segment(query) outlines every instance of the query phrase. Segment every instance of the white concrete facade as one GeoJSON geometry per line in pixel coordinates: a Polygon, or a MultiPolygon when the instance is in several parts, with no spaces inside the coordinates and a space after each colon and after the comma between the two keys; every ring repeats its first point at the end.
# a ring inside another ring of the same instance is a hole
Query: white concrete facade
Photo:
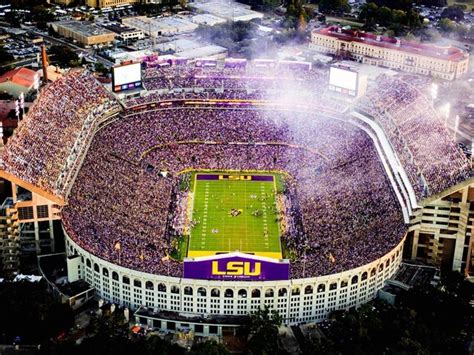
{"type": "Polygon", "coordinates": [[[384,282],[395,274],[401,262],[404,239],[392,250],[382,257],[366,265],[340,273],[318,277],[278,281],[235,282],[195,280],[151,274],[137,271],[114,264],[97,257],[80,247],[66,234],[67,255],[80,255],[82,267],[79,275],[95,288],[98,296],[106,301],[136,310],[141,306],[195,315],[245,315],[265,305],[278,311],[283,317],[286,324],[296,324],[304,322],[317,322],[326,319],[331,311],[356,307],[375,298],[378,290],[384,286],[384,282]]]}

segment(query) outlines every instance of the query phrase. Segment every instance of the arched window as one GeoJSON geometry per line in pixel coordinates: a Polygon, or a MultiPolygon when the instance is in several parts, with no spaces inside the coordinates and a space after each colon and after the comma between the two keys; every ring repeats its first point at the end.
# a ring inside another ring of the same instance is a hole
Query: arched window
{"type": "Polygon", "coordinates": [[[362,275],[361,280],[364,281],[368,278],[368,273],[366,272],[365,271],[362,275]]]}
{"type": "Polygon", "coordinates": [[[272,289],[269,289],[265,290],[265,297],[274,297],[274,290],[272,289]]]}
{"type": "Polygon", "coordinates": [[[281,297],[286,297],[288,293],[288,290],[285,288],[280,288],[278,291],[278,296],[281,297]]]}
{"type": "Polygon", "coordinates": [[[346,280],[342,280],[341,282],[341,286],[339,287],[343,288],[347,287],[348,283],[348,281],[346,280]]]}
{"type": "Polygon", "coordinates": [[[292,291],[292,295],[300,295],[300,289],[298,288],[293,288],[292,291]]]}
{"type": "Polygon", "coordinates": [[[382,271],[383,271],[384,267],[383,263],[382,265],[381,263],[379,266],[379,272],[382,271]]]}
{"type": "Polygon", "coordinates": [[[116,281],[120,280],[119,279],[118,273],[114,271],[112,273],[112,279],[116,281]]]}
{"type": "Polygon", "coordinates": [[[146,281],[145,288],[148,290],[152,290],[154,289],[154,285],[153,282],[149,281],[146,281]]]}
{"type": "Polygon", "coordinates": [[[234,295],[234,293],[232,289],[226,289],[224,295],[224,297],[228,298],[232,298],[234,295]]]}
{"type": "Polygon", "coordinates": [[[220,297],[220,290],[215,288],[211,290],[211,297],[220,297]]]}
{"type": "Polygon", "coordinates": [[[253,289],[251,295],[252,298],[260,298],[261,294],[260,290],[258,289],[253,289]]]}
{"type": "Polygon", "coordinates": [[[86,259],[86,266],[90,268],[91,267],[91,263],[90,259],[86,259]]]}
{"type": "Polygon", "coordinates": [[[385,267],[388,268],[390,264],[390,260],[388,259],[385,264],[385,267]]]}
{"type": "Polygon", "coordinates": [[[130,284],[130,280],[127,276],[123,276],[122,281],[123,283],[128,285],[130,284]]]}
{"type": "Polygon", "coordinates": [[[335,283],[331,283],[329,288],[330,292],[332,290],[336,290],[337,288],[337,283],[333,282],[335,283]]]}
{"type": "Polygon", "coordinates": [[[320,293],[325,292],[325,285],[323,284],[319,284],[317,288],[317,292],[320,293]]]}
{"type": "Polygon", "coordinates": [[[188,286],[187,285],[184,289],[184,294],[187,295],[191,295],[193,294],[193,290],[192,287],[188,286]]]}
{"type": "Polygon", "coordinates": [[[205,297],[207,294],[207,292],[205,288],[201,287],[199,287],[197,291],[197,294],[202,297],[205,297]]]}
{"type": "Polygon", "coordinates": [[[94,271],[99,273],[100,272],[98,264],[95,263],[94,266],[94,271]]]}
{"type": "Polygon", "coordinates": [[[142,284],[140,280],[134,279],[134,286],[137,287],[141,288],[142,286],[142,284]]]}
{"type": "Polygon", "coordinates": [[[103,267],[102,272],[103,276],[108,277],[109,275],[109,273],[108,269],[104,268],[103,267]]]}
{"type": "Polygon", "coordinates": [[[247,296],[247,291],[244,289],[240,289],[238,292],[238,296],[242,298],[246,298],[247,296]]]}
{"type": "Polygon", "coordinates": [[[180,293],[179,292],[179,288],[175,285],[171,286],[171,293],[176,294],[180,293]]]}
{"type": "Polygon", "coordinates": [[[358,276],[356,275],[354,275],[351,280],[351,284],[357,284],[358,282],[358,276]]]}
{"type": "Polygon", "coordinates": [[[159,283],[158,286],[158,291],[161,292],[166,292],[166,288],[167,289],[165,284],[163,283],[159,283]]]}
{"type": "Polygon", "coordinates": [[[371,277],[375,276],[376,272],[376,270],[374,267],[371,271],[370,277],[371,275],[371,277]]]}
{"type": "Polygon", "coordinates": [[[310,285],[309,285],[305,287],[305,294],[312,294],[313,292],[313,287],[310,285]]]}

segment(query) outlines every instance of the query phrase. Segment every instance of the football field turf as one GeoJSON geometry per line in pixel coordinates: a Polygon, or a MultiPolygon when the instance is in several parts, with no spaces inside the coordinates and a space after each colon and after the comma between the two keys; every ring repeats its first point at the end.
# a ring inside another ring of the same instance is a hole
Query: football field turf
{"type": "Polygon", "coordinates": [[[276,199],[275,176],[270,174],[262,175],[234,175],[215,173],[196,173],[194,177],[194,197],[192,203],[192,217],[188,250],[188,257],[204,256],[236,251],[275,258],[281,258],[280,233],[279,224],[276,220],[276,199]]]}

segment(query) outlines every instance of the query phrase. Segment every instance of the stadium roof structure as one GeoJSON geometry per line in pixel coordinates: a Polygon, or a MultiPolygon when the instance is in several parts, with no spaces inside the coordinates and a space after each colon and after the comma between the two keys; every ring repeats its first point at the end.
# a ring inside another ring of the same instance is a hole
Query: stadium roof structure
{"type": "Polygon", "coordinates": [[[383,36],[365,32],[343,29],[338,26],[329,26],[329,27],[314,30],[315,33],[332,37],[345,41],[352,42],[358,42],[374,46],[386,48],[412,53],[418,55],[429,56],[435,58],[453,61],[458,61],[464,59],[466,54],[460,49],[451,46],[443,47],[431,44],[425,44],[383,36]]]}

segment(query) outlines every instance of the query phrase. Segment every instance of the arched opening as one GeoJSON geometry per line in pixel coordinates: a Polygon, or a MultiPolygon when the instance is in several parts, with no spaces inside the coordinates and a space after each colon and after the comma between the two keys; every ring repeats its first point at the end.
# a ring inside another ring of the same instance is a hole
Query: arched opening
{"type": "Polygon", "coordinates": [[[136,279],[134,279],[134,287],[136,287],[141,288],[142,286],[142,284],[140,280],[136,279]]]}
{"type": "Polygon", "coordinates": [[[319,284],[317,288],[317,292],[320,293],[325,292],[325,285],[323,284],[319,284]]]}
{"type": "Polygon", "coordinates": [[[312,294],[313,292],[313,287],[310,285],[309,285],[305,287],[305,294],[312,294]]]}
{"type": "Polygon", "coordinates": [[[351,284],[357,284],[358,282],[358,276],[356,275],[354,276],[353,276],[351,280],[351,284]]]}
{"type": "Polygon", "coordinates": [[[197,292],[198,296],[205,297],[207,294],[207,292],[205,288],[201,287],[200,286],[197,290],[197,292]]]}
{"type": "Polygon", "coordinates": [[[259,289],[253,289],[251,295],[252,298],[259,298],[261,297],[261,293],[259,289]]]}
{"type": "Polygon", "coordinates": [[[161,292],[166,292],[166,288],[167,289],[165,284],[163,283],[159,283],[158,286],[158,291],[161,292]]]}
{"type": "Polygon", "coordinates": [[[232,298],[234,295],[234,291],[231,289],[226,289],[224,295],[224,297],[228,298],[232,298]]]}
{"type": "Polygon", "coordinates": [[[152,290],[154,289],[154,285],[153,282],[149,281],[147,281],[145,285],[145,288],[148,290],[152,290]]]}
{"type": "Polygon", "coordinates": [[[103,267],[102,272],[103,276],[108,277],[109,277],[109,273],[108,269],[104,268],[103,267]]]}
{"type": "Polygon", "coordinates": [[[112,273],[112,279],[116,281],[120,280],[119,279],[118,273],[114,271],[112,273]]]}
{"type": "Polygon", "coordinates": [[[273,297],[274,295],[274,290],[272,289],[268,289],[266,290],[265,291],[265,297],[273,297]]]}
{"type": "Polygon", "coordinates": [[[215,288],[211,290],[211,297],[220,297],[220,290],[215,288]]]}
{"type": "Polygon", "coordinates": [[[193,294],[193,290],[192,287],[188,286],[187,285],[184,289],[184,294],[187,295],[191,295],[193,294]]]}
{"type": "Polygon", "coordinates": [[[286,297],[288,293],[288,290],[285,288],[280,288],[278,291],[278,296],[281,297],[286,297]]]}

